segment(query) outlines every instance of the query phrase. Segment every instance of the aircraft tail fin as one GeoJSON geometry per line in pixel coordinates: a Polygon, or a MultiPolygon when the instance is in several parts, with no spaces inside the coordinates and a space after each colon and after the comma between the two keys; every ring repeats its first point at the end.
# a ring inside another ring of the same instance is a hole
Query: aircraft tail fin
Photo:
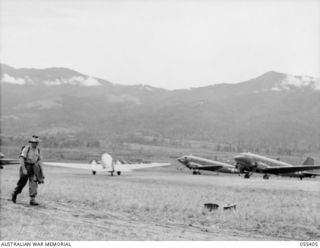
{"type": "Polygon", "coordinates": [[[311,157],[307,157],[305,161],[304,160],[303,165],[314,165],[314,159],[311,157]]]}
{"type": "Polygon", "coordinates": [[[113,172],[114,170],[114,161],[112,157],[107,153],[103,153],[101,159],[103,168],[113,172]]]}

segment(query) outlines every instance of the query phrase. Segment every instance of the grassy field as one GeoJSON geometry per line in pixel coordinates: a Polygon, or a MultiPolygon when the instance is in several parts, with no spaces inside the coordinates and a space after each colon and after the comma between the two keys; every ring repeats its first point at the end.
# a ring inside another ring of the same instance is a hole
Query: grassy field
{"type": "Polygon", "coordinates": [[[51,167],[46,169],[46,183],[39,186],[39,195],[37,199],[42,204],[38,207],[29,207],[28,202],[28,191],[26,186],[16,205],[8,200],[18,178],[18,166],[8,166],[1,171],[1,240],[320,240],[320,179],[311,179],[301,180],[273,176],[267,181],[256,175],[247,180],[235,175],[192,175],[172,160],[173,166],[163,168],[151,169],[113,177],[100,174],[93,176],[90,172],[51,167]],[[210,212],[202,206],[206,203],[216,203],[222,206],[229,203],[237,204],[236,211],[224,211],[220,209],[210,212]]]}

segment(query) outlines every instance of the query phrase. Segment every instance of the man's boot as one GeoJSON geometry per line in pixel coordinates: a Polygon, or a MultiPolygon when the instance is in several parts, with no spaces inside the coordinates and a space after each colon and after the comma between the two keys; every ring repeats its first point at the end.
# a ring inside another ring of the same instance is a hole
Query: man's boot
{"type": "Polygon", "coordinates": [[[35,201],[35,197],[31,197],[30,200],[30,205],[33,206],[38,206],[39,204],[39,203],[35,201]]]}
{"type": "Polygon", "coordinates": [[[13,203],[16,203],[17,195],[15,192],[12,194],[12,198],[11,199],[13,203]]]}

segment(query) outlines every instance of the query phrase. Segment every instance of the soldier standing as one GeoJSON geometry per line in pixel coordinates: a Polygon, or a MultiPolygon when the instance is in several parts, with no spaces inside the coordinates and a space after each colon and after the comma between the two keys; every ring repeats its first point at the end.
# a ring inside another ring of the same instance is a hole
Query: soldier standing
{"type": "Polygon", "coordinates": [[[37,196],[37,191],[38,183],[44,183],[43,179],[44,179],[41,163],[40,150],[38,146],[39,142],[38,136],[34,135],[29,141],[30,145],[27,145],[22,148],[21,153],[19,158],[20,162],[19,179],[12,195],[12,202],[16,203],[17,194],[21,193],[27,182],[29,179],[29,187],[30,205],[35,206],[40,204],[35,201],[36,194],[37,196]]]}

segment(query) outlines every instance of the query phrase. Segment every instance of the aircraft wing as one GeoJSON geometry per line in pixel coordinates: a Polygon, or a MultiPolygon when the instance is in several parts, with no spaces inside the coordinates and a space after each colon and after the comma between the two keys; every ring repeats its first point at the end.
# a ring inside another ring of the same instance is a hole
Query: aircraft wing
{"type": "Polygon", "coordinates": [[[18,164],[20,163],[18,159],[11,159],[1,158],[0,161],[0,165],[5,165],[14,164],[18,164]]]}
{"type": "Polygon", "coordinates": [[[224,166],[220,165],[212,165],[214,164],[208,165],[204,165],[197,163],[193,162],[189,162],[186,166],[191,169],[205,170],[210,171],[215,171],[220,169],[224,166]]]}
{"type": "Polygon", "coordinates": [[[169,163],[148,163],[130,164],[125,164],[118,163],[114,164],[114,170],[117,171],[129,171],[142,169],[151,168],[157,167],[168,166],[171,164],[169,163]]]}
{"type": "Polygon", "coordinates": [[[213,165],[209,165],[211,166],[200,166],[196,168],[199,170],[215,171],[220,169],[224,166],[213,165]]]}
{"type": "Polygon", "coordinates": [[[305,171],[304,171],[303,173],[304,175],[315,176],[320,176],[320,172],[305,171]]]}
{"type": "MultiPolygon", "coordinates": [[[[99,172],[107,171],[109,171],[105,168],[100,164],[94,164],[74,163],[67,163],[47,162],[43,162],[44,167],[45,166],[50,166],[61,167],[77,169],[81,169],[99,172]]],[[[153,163],[143,164],[145,163],[137,164],[127,164],[115,163],[114,166],[114,171],[130,171],[140,169],[151,168],[156,167],[167,166],[171,164],[169,163],[153,163]]]]}
{"type": "Polygon", "coordinates": [[[81,169],[88,170],[93,171],[91,170],[100,171],[104,171],[101,166],[95,166],[91,164],[77,163],[66,163],[48,162],[43,162],[42,164],[45,166],[65,167],[66,168],[81,169]]]}
{"type": "Polygon", "coordinates": [[[320,168],[320,166],[286,166],[283,166],[279,167],[272,167],[264,168],[263,172],[264,171],[266,173],[276,174],[287,173],[302,171],[304,171],[318,169],[320,168]]]}

